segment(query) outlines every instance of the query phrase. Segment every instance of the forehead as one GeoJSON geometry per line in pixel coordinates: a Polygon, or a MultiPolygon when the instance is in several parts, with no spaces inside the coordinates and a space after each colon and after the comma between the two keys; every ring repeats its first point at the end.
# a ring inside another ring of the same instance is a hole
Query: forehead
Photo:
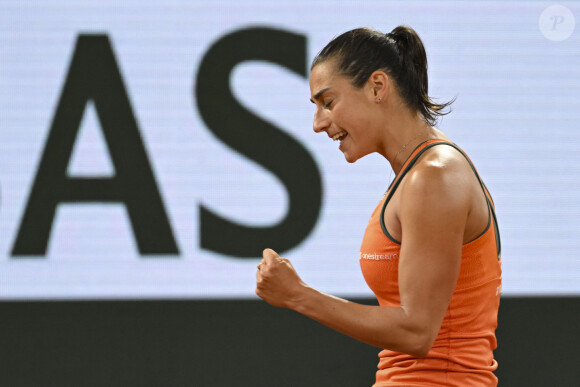
{"type": "Polygon", "coordinates": [[[331,79],[335,77],[335,68],[329,61],[325,61],[316,65],[311,71],[310,78],[310,83],[311,85],[315,83],[318,84],[322,82],[327,82],[331,80],[331,79]]]}
{"type": "Polygon", "coordinates": [[[311,96],[313,97],[322,90],[331,88],[333,89],[343,87],[348,83],[345,78],[337,73],[333,64],[332,61],[326,61],[316,65],[311,71],[310,78],[310,86],[311,96]]]}

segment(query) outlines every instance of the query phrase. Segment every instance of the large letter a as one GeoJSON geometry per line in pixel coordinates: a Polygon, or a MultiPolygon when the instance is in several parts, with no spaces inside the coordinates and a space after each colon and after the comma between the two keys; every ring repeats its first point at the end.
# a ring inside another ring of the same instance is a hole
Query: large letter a
{"type": "Polygon", "coordinates": [[[12,256],[33,255],[45,255],[56,209],[60,203],[97,202],[120,202],[126,205],[140,254],[178,254],[178,250],[143,144],[109,39],[106,35],[79,35],[71,63],[36,176],[12,252],[12,256]],[[75,178],[67,176],[67,169],[83,115],[89,100],[93,100],[116,173],[113,178],[75,178]]]}

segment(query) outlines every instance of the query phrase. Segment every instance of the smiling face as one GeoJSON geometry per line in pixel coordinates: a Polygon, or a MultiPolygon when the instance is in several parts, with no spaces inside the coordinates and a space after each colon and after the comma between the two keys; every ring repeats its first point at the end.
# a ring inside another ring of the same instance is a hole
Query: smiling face
{"type": "Polygon", "coordinates": [[[316,133],[326,132],[331,139],[341,142],[339,148],[343,153],[347,161],[351,163],[368,154],[379,151],[380,140],[376,128],[376,99],[371,83],[366,84],[359,88],[355,88],[346,77],[337,74],[332,61],[326,61],[316,65],[312,70],[310,78],[311,100],[316,106],[313,127],[316,133]]]}

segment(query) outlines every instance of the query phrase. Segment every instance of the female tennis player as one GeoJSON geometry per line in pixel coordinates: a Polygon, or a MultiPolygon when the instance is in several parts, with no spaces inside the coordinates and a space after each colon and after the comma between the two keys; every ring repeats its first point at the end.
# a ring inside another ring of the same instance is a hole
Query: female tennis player
{"type": "Polygon", "coordinates": [[[381,348],[375,386],[496,386],[498,381],[493,372],[498,367],[492,353],[496,346],[495,332],[501,291],[500,240],[491,196],[466,154],[435,127],[437,117],[448,112],[449,103],[437,104],[428,96],[427,59],[422,41],[414,30],[404,25],[387,34],[364,28],[354,29],[335,38],[313,60],[310,79],[311,100],[316,106],[313,130],[341,143],[339,147],[350,164],[375,151],[387,159],[396,175],[393,181],[371,216],[360,248],[360,264],[365,280],[378,299],[379,306],[361,305],[317,291],[302,281],[289,261],[267,248],[258,267],[256,293],[270,304],[295,310],[353,338],[381,348]]]}

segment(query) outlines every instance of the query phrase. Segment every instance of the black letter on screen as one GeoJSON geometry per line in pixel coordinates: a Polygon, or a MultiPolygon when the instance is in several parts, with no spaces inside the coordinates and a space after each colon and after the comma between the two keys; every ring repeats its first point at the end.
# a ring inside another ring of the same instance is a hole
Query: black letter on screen
{"type": "MultiPolygon", "coordinates": [[[[230,88],[230,74],[236,65],[249,60],[272,62],[306,78],[307,74],[306,55],[306,39],[303,35],[267,28],[253,28],[238,31],[223,37],[212,45],[202,60],[197,78],[196,98],[201,116],[214,135],[231,148],[275,174],[288,191],[289,208],[284,218],[276,225],[269,227],[253,227],[233,222],[214,213],[200,204],[200,216],[201,248],[236,257],[259,257],[264,247],[271,247],[280,251],[285,251],[299,244],[310,232],[317,221],[321,206],[322,188],[320,173],[314,160],[307,150],[296,140],[275,126],[244,108],[234,97],[230,88]]],[[[260,207],[259,202],[247,204],[260,207]]]]}
{"type": "Polygon", "coordinates": [[[36,176],[12,252],[12,256],[31,255],[45,255],[56,209],[60,203],[98,202],[110,203],[116,202],[125,204],[136,239],[140,254],[178,254],[178,249],[154,177],[108,36],[104,35],[80,35],[78,39],[36,176]],[[89,100],[93,100],[116,173],[113,178],[74,178],[67,176],[67,169],[85,109],[89,100]]]}

